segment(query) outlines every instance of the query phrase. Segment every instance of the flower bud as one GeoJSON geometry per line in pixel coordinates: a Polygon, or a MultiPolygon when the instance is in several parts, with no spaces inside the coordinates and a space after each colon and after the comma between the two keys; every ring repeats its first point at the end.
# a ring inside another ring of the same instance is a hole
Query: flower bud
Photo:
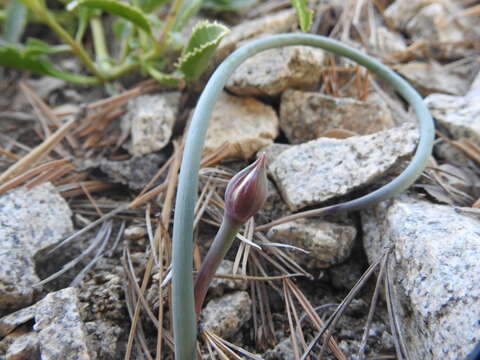
{"type": "Polygon", "coordinates": [[[234,223],[241,224],[245,223],[249,218],[257,213],[264,204],[267,197],[268,187],[266,173],[266,154],[261,154],[259,158],[253,163],[235,175],[228,183],[225,193],[225,217],[234,223]]]}

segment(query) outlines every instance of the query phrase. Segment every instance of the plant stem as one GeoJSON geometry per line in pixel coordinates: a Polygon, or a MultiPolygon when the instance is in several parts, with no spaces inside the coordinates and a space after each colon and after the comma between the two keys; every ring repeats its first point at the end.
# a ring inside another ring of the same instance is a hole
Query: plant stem
{"type": "Polygon", "coordinates": [[[168,44],[169,36],[175,22],[178,13],[184,1],[185,0],[174,0],[174,1],[170,8],[168,13],[163,27],[154,51],[155,55],[153,56],[158,56],[162,54],[165,50],[168,44]]]}
{"type": "Polygon", "coordinates": [[[255,40],[238,49],[219,65],[211,77],[199,99],[188,131],[179,179],[174,220],[173,237],[173,320],[175,355],[176,360],[195,360],[196,333],[192,269],[193,259],[193,233],[194,209],[196,201],[200,161],[207,128],[215,103],[223,89],[226,82],[236,68],[251,56],[268,49],[286,46],[303,45],[321,48],[354,61],[376,74],[401,95],[412,108],[418,118],[420,138],[416,151],[409,165],[394,180],[364,196],[332,207],[329,213],[335,213],[360,209],[391,197],[405,190],[420,176],[427,163],[433,147],[434,127],[432,118],[421,97],[410,84],[382,63],[358,51],[335,40],[313,34],[284,34],[270,36],[255,40]]]}
{"type": "Polygon", "coordinates": [[[221,225],[209,250],[205,258],[197,275],[194,289],[195,307],[197,318],[200,314],[202,307],[209,285],[215,274],[218,267],[230,248],[236,235],[239,231],[240,225],[231,222],[228,217],[224,216],[221,225]]]}
{"type": "Polygon", "coordinates": [[[95,16],[90,19],[90,24],[92,32],[96,58],[97,63],[102,71],[107,71],[110,67],[109,61],[110,57],[106,44],[105,39],[105,35],[102,22],[99,16],[95,16]]]}
{"type": "Polygon", "coordinates": [[[24,1],[53,31],[66,43],[70,45],[71,49],[84,64],[87,69],[100,80],[104,81],[105,79],[103,75],[96,67],[94,63],[86,51],[80,43],[76,42],[64,28],[58,23],[54,17],[46,7],[40,2],[34,1],[28,0],[30,1],[24,1]]]}

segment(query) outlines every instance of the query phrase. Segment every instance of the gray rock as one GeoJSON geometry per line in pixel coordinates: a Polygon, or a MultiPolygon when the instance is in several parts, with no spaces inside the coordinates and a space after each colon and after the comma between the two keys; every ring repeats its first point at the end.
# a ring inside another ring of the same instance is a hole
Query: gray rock
{"type": "Polygon", "coordinates": [[[362,212],[365,249],[370,260],[378,258],[386,245],[394,249],[391,257],[394,286],[400,300],[399,306],[403,315],[402,327],[406,336],[406,340],[413,359],[462,359],[480,337],[480,287],[480,264],[478,260],[480,253],[480,221],[462,215],[450,206],[432,204],[414,197],[405,195],[378,205],[371,210],[362,212]]]}
{"type": "Polygon", "coordinates": [[[403,51],[407,48],[404,38],[398,33],[391,31],[387,28],[383,26],[378,26],[375,33],[373,37],[369,37],[370,46],[374,48],[380,56],[388,57],[392,56],[392,54],[403,51]]]}
{"type": "MultiPolygon", "coordinates": [[[[39,351],[42,360],[72,359],[85,360],[90,360],[87,348],[87,342],[81,318],[77,290],[73,288],[67,288],[49,294],[41,300],[28,308],[17,311],[0,319],[0,327],[2,336],[7,336],[24,323],[34,319],[33,331],[25,334],[26,339],[15,339],[10,345],[6,353],[17,354],[28,351],[34,352],[39,351]],[[35,347],[38,341],[39,348],[35,347]]],[[[38,357],[24,357],[30,359],[38,357]]]]}
{"type": "Polygon", "coordinates": [[[293,46],[287,47],[271,49],[258,54],[250,58],[246,61],[236,70],[228,81],[226,87],[230,91],[236,94],[247,96],[254,96],[261,95],[274,96],[289,88],[309,90],[316,86],[320,80],[322,75],[325,56],[323,50],[305,46],[293,46]]]}
{"type": "Polygon", "coordinates": [[[415,148],[418,136],[416,131],[411,127],[400,127],[368,135],[351,137],[343,140],[327,138],[322,138],[298,145],[293,146],[289,149],[281,153],[268,169],[281,193],[284,200],[293,211],[309,206],[317,205],[327,200],[344,195],[379,180],[382,176],[401,164],[403,159],[411,155],[415,148]]]}
{"type": "MultiPolygon", "coordinates": [[[[233,290],[247,290],[247,282],[242,280],[234,280],[230,279],[214,278],[211,283],[208,292],[213,295],[217,297],[223,295],[226,291],[233,290]]],[[[215,274],[232,275],[233,273],[234,262],[227,260],[222,260],[215,274]]]]}
{"type": "Polygon", "coordinates": [[[114,360],[118,359],[119,353],[119,338],[123,331],[120,327],[109,322],[98,320],[97,321],[85,322],[84,326],[88,339],[88,348],[93,359],[106,360],[114,360]]]}
{"type": "Polygon", "coordinates": [[[280,218],[289,214],[290,211],[287,205],[283,200],[280,195],[275,185],[272,181],[268,180],[267,197],[265,202],[263,206],[259,211],[257,216],[261,219],[263,223],[267,223],[280,218]]]}
{"type": "Polygon", "coordinates": [[[141,95],[131,100],[128,105],[128,112],[122,117],[122,128],[131,130],[131,140],[127,147],[129,152],[133,155],[142,155],[161,150],[169,143],[176,118],[181,94],[178,92],[169,92],[152,95],[141,95]]]}
{"type": "Polygon", "coordinates": [[[278,135],[278,119],[274,109],[253,98],[242,98],[233,96],[223,93],[216,104],[207,131],[205,143],[205,152],[209,152],[214,150],[225,143],[229,144],[226,157],[238,159],[248,159],[260,149],[272,143],[274,138],[278,135]]]}
{"type": "Polygon", "coordinates": [[[145,186],[156,173],[166,160],[166,155],[161,153],[152,153],[144,156],[135,156],[128,160],[114,161],[102,159],[100,166],[100,169],[104,172],[109,175],[110,179],[115,182],[126,185],[135,190],[142,190],[145,186]]]}
{"type": "Polygon", "coordinates": [[[427,97],[425,101],[433,116],[441,126],[448,130],[451,136],[455,139],[467,138],[480,147],[480,84],[480,74],[472,85],[468,93],[464,96],[452,96],[444,94],[433,94],[427,97]]]}
{"type": "Polygon", "coordinates": [[[38,335],[34,332],[30,332],[16,337],[12,343],[8,348],[5,358],[7,360],[15,360],[36,359],[40,358],[39,344],[38,335]]]}
{"type": "Polygon", "coordinates": [[[377,96],[371,96],[365,102],[351,98],[339,98],[321,94],[316,92],[305,92],[294,90],[287,90],[282,95],[280,109],[280,126],[291,143],[300,143],[318,138],[325,132],[332,129],[346,129],[361,134],[369,134],[393,127],[394,123],[392,116],[386,104],[377,96]]]}
{"type": "Polygon", "coordinates": [[[243,21],[238,25],[232,28],[229,34],[228,34],[223,38],[218,47],[216,53],[216,61],[219,62],[238,47],[239,43],[269,34],[289,32],[295,30],[297,26],[297,18],[294,9],[289,9],[248,21],[243,21]]]}
{"type": "Polygon", "coordinates": [[[5,311],[19,308],[32,303],[35,293],[34,285],[40,281],[35,272],[35,265],[31,257],[22,250],[11,249],[0,250],[0,315],[5,311]]]}
{"type": "Polygon", "coordinates": [[[35,314],[35,305],[32,305],[0,318],[0,337],[4,337],[11,332],[16,328],[28,322],[34,318],[35,314]]]}
{"type": "Polygon", "coordinates": [[[468,89],[469,83],[468,79],[462,77],[448,70],[444,67],[434,62],[429,63],[411,62],[397,69],[397,71],[411,83],[423,96],[427,96],[433,93],[440,93],[456,95],[464,95],[468,89]]]}
{"type": "Polygon", "coordinates": [[[76,359],[80,360],[82,359],[89,360],[90,358],[87,347],[87,340],[80,314],[79,304],[77,296],[77,290],[74,288],[67,288],[62,290],[49,294],[36,305],[36,310],[34,330],[38,333],[38,337],[40,344],[40,350],[42,359],[47,360],[76,359]]]}
{"type": "Polygon", "coordinates": [[[73,225],[71,219],[72,213],[67,203],[59,194],[54,186],[50,183],[45,183],[31,189],[19,188],[10,191],[0,197],[0,235],[2,248],[15,249],[22,249],[26,251],[29,256],[35,257],[38,253],[55,245],[67,235],[73,231],[73,225]]]}
{"type": "Polygon", "coordinates": [[[205,328],[213,332],[220,337],[227,339],[236,334],[240,329],[251,317],[251,301],[247,291],[237,291],[209,301],[207,305],[202,311],[203,324],[205,328]]]}
{"type": "Polygon", "coordinates": [[[287,360],[293,360],[295,359],[295,355],[293,351],[293,347],[290,336],[277,344],[274,348],[270,350],[265,353],[265,359],[268,360],[280,360],[278,359],[287,360]]]}
{"type": "Polygon", "coordinates": [[[277,157],[280,154],[291,147],[292,146],[288,144],[278,143],[273,143],[261,149],[257,154],[257,158],[258,158],[260,154],[265,153],[267,162],[266,161],[267,165],[271,164],[277,157]]]}
{"type": "Polygon", "coordinates": [[[456,57],[468,54],[466,47],[462,44],[469,41],[473,41],[478,35],[478,31],[473,17],[465,16],[456,16],[463,10],[460,3],[452,2],[433,2],[426,0],[413,0],[409,1],[399,0],[395,0],[384,12],[384,17],[398,29],[406,32],[414,40],[426,40],[427,44],[441,56],[448,57],[456,57]]]}
{"type": "Polygon", "coordinates": [[[41,258],[43,252],[55,245],[74,230],[71,219],[72,213],[66,202],[59,194],[52,184],[46,183],[30,189],[18,188],[8,192],[0,197],[0,236],[2,249],[0,253],[0,307],[2,311],[16,309],[31,303],[35,292],[32,286],[40,281],[35,272],[35,265],[34,258],[41,258]]]}
{"type": "Polygon", "coordinates": [[[267,235],[271,241],[285,243],[299,247],[309,252],[308,254],[295,250],[288,250],[289,256],[299,264],[311,268],[325,268],[345,261],[351,253],[356,235],[356,229],[351,223],[343,224],[339,224],[317,219],[300,219],[271,227],[267,235]]]}

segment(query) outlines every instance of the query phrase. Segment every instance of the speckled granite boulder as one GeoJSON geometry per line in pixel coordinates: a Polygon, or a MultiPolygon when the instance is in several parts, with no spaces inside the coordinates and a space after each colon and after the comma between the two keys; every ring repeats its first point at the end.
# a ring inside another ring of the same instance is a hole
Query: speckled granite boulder
{"type": "Polygon", "coordinates": [[[392,200],[381,203],[370,210],[362,212],[362,218],[364,234],[364,245],[370,262],[378,258],[386,246],[392,247],[392,274],[399,301],[397,305],[402,317],[402,326],[411,355],[413,359],[438,359],[446,360],[463,359],[480,338],[480,262],[480,222],[478,218],[470,217],[460,214],[456,209],[449,206],[433,204],[412,196],[403,195],[392,200]]]}
{"type": "Polygon", "coordinates": [[[305,46],[293,46],[289,47],[277,48],[264,51],[250,58],[241,65],[233,74],[228,81],[226,87],[228,90],[236,94],[246,96],[256,96],[261,95],[274,96],[289,88],[303,89],[307,90],[312,88],[317,85],[322,75],[325,56],[323,51],[319,49],[305,46]]]}
{"type": "Polygon", "coordinates": [[[39,353],[42,360],[62,360],[67,359],[90,360],[87,344],[87,340],[80,314],[80,309],[76,288],[67,288],[51,293],[34,305],[6,316],[0,319],[0,336],[9,337],[11,332],[18,326],[30,321],[34,321],[33,330],[26,334],[27,338],[22,340],[15,338],[8,349],[6,354],[23,354],[27,351],[31,354],[39,353]]]}
{"type": "Polygon", "coordinates": [[[34,258],[44,251],[55,245],[74,230],[71,218],[72,213],[67,203],[59,194],[53,185],[48,182],[30,189],[18,188],[10,191],[0,197],[0,315],[6,311],[20,308],[31,303],[35,292],[33,286],[41,280],[36,276],[34,258]]]}
{"type": "Polygon", "coordinates": [[[205,308],[202,311],[202,323],[205,328],[213,332],[220,337],[227,339],[236,334],[240,329],[251,317],[251,299],[246,291],[237,291],[235,292],[226,294],[219,298],[215,298],[209,301],[205,308]]]}
{"type": "Polygon", "coordinates": [[[122,117],[122,128],[131,132],[131,141],[125,145],[132,155],[142,155],[161,150],[169,143],[172,133],[178,110],[181,94],[178,92],[168,92],[152,95],[141,95],[131,100],[128,105],[128,112],[122,117]]]}
{"type": "Polygon", "coordinates": [[[309,206],[315,206],[327,200],[350,193],[374,182],[393,169],[414,152],[418,137],[416,129],[405,126],[363,136],[356,136],[341,140],[337,139],[322,138],[292,147],[284,151],[268,166],[268,170],[280,191],[284,200],[293,211],[309,206]]]}
{"type": "Polygon", "coordinates": [[[351,222],[344,224],[330,222],[319,219],[299,219],[272,227],[268,232],[268,236],[271,241],[284,243],[298,247],[308,252],[308,254],[295,250],[287,250],[290,256],[298,263],[309,268],[325,268],[333,265],[338,264],[347,259],[351,252],[356,235],[356,229],[351,222]]]}
{"type": "Polygon", "coordinates": [[[228,95],[225,91],[220,97],[214,108],[207,131],[205,143],[205,152],[209,152],[214,150],[223,144],[228,142],[228,148],[226,157],[236,159],[248,159],[262,148],[272,143],[279,133],[278,118],[272,107],[268,106],[253,98],[245,98],[228,95]]]}
{"type": "Polygon", "coordinates": [[[339,128],[349,130],[359,134],[368,134],[377,132],[394,126],[394,122],[388,106],[377,96],[370,96],[367,100],[363,101],[351,98],[338,98],[314,92],[307,92],[295,90],[287,90],[282,95],[280,109],[280,126],[290,142],[296,144],[315,139],[328,130],[339,128]]]}

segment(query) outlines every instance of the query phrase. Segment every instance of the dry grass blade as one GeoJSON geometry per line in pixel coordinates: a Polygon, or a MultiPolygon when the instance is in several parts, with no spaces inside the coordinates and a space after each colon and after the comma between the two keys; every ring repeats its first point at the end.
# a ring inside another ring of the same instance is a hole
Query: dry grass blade
{"type": "Polygon", "coordinates": [[[30,179],[38,174],[45,172],[60,166],[63,166],[69,163],[68,160],[55,160],[38,166],[14,178],[0,186],[0,195],[16,187],[26,181],[30,179]]]}
{"type": "Polygon", "coordinates": [[[65,198],[76,197],[85,194],[85,190],[90,193],[95,192],[102,192],[109,189],[115,187],[115,184],[107,182],[95,180],[88,181],[84,181],[76,183],[62,185],[57,188],[61,195],[65,198]]]}
{"type": "Polygon", "coordinates": [[[365,360],[365,352],[370,328],[374,313],[377,303],[378,297],[380,293],[381,284],[383,280],[387,262],[388,256],[385,256],[380,264],[380,268],[371,302],[369,310],[367,317],[366,323],[359,348],[358,355],[359,360],[365,360]]]}
{"type": "Polygon", "coordinates": [[[20,158],[16,155],[8,151],[1,148],[0,149],[0,155],[3,155],[9,158],[14,161],[18,161],[20,158]]]}
{"type": "Polygon", "coordinates": [[[222,349],[222,346],[215,341],[211,336],[209,331],[207,330],[202,330],[201,332],[207,342],[216,350],[219,355],[221,359],[226,360],[230,360],[228,356],[226,355],[222,349]]]}
{"type": "Polygon", "coordinates": [[[332,330],[335,326],[338,321],[346,308],[354,298],[356,294],[360,291],[367,281],[374,272],[381,262],[383,258],[387,254],[383,254],[381,257],[371,264],[367,270],[365,271],[357,282],[327,321],[323,327],[310,343],[307,349],[300,360],[305,360],[319,340],[320,340],[328,329],[328,333],[326,334],[325,341],[321,348],[319,357],[321,360],[322,355],[325,350],[325,344],[327,344],[329,339],[331,335],[332,330]]]}
{"type": "Polygon", "coordinates": [[[44,157],[48,155],[53,148],[65,137],[70,129],[75,123],[75,118],[66,123],[61,127],[54,133],[39,145],[36,147],[28,154],[9,168],[5,172],[0,175],[0,184],[2,184],[16,176],[22,173],[33,166],[44,157]]]}
{"type": "MultiPolygon", "coordinates": [[[[46,134],[50,135],[50,131],[48,130],[48,126],[44,121],[42,113],[49,118],[50,121],[58,128],[60,128],[62,124],[53,110],[39,97],[35,93],[25,82],[21,81],[20,84],[20,88],[24,93],[31,104],[40,120],[42,120],[42,126],[46,126],[46,134]]],[[[69,143],[74,149],[78,148],[78,144],[74,137],[68,134],[67,133],[66,138],[69,143]]]]}
{"type": "Polygon", "coordinates": [[[67,164],[63,166],[60,166],[57,170],[51,171],[44,171],[44,173],[40,175],[28,182],[25,186],[30,189],[42,183],[48,182],[50,181],[54,182],[56,178],[57,179],[60,178],[66,174],[67,173],[75,169],[75,166],[72,164],[67,164]]]}
{"type": "Polygon", "coordinates": [[[132,261],[131,260],[131,253],[127,245],[124,249],[123,255],[121,261],[130,284],[136,296],[142,304],[144,309],[152,322],[157,328],[161,327],[156,318],[147,301],[142,293],[135,277],[135,273],[132,261]]]}
{"type": "MultiPolygon", "coordinates": [[[[297,286],[290,279],[286,279],[285,281],[291,291],[295,296],[307,315],[311,320],[318,330],[321,330],[323,326],[323,322],[320,318],[315,310],[311,304],[305,296],[297,286]]],[[[336,358],[340,360],[346,360],[347,358],[343,353],[334,339],[330,338],[328,341],[328,345],[330,349],[336,358]]],[[[301,320],[297,322],[301,325],[301,320]]]]}
{"type": "Polygon", "coordinates": [[[463,140],[456,141],[452,141],[450,142],[453,146],[462,151],[469,157],[473,160],[478,164],[480,164],[480,148],[469,140],[467,139],[461,139],[463,140]]]}
{"type": "Polygon", "coordinates": [[[292,304],[290,302],[290,297],[288,293],[288,287],[286,282],[284,279],[283,284],[283,295],[285,303],[285,307],[290,330],[290,334],[292,345],[293,354],[295,359],[298,360],[300,359],[300,351],[298,345],[296,333],[292,318],[291,309],[292,304]]]}
{"type": "Polygon", "coordinates": [[[215,334],[210,332],[209,335],[219,343],[220,343],[236,351],[245,356],[249,359],[256,360],[261,360],[263,359],[259,356],[243,349],[232,343],[231,343],[215,334]]]}
{"type": "Polygon", "coordinates": [[[46,278],[40,281],[36,286],[41,286],[57,278],[65,273],[69,270],[72,269],[78,264],[89,254],[94,250],[98,248],[103,246],[104,243],[108,242],[111,232],[112,222],[105,222],[97,233],[96,237],[86,249],[74,259],[62,266],[62,269],[46,278]]]}
{"type": "Polygon", "coordinates": [[[104,234],[104,239],[101,243],[94,257],[76,276],[72,281],[69,286],[74,287],[78,285],[87,273],[104,254],[104,251],[107,245],[110,238],[113,226],[113,222],[105,222],[107,229],[105,236],[104,234]]]}
{"type": "Polygon", "coordinates": [[[395,345],[397,358],[400,360],[404,359],[408,360],[412,359],[409,353],[405,343],[399,323],[400,323],[397,312],[395,310],[395,303],[397,304],[400,302],[394,300],[394,292],[389,266],[390,265],[389,256],[389,251],[385,256],[388,258],[385,261],[385,277],[384,277],[386,297],[387,306],[389,317],[390,324],[395,345]]]}

